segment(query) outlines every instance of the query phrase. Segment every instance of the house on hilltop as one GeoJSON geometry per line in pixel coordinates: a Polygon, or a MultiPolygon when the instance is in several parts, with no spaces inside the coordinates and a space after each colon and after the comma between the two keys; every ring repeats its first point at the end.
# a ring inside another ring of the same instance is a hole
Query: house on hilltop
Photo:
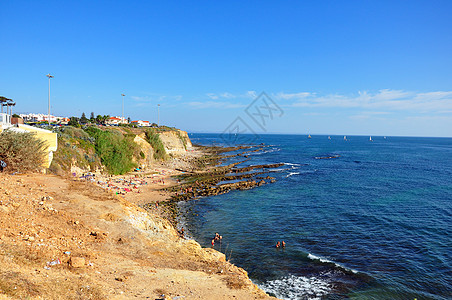
{"type": "Polygon", "coordinates": [[[140,127],[150,127],[150,122],[148,121],[138,120],[134,120],[136,121],[131,121],[131,124],[136,125],[140,127]]]}
{"type": "Polygon", "coordinates": [[[122,118],[117,116],[113,116],[115,117],[110,117],[110,118],[106,120],[106,124],[109,125],[115,125],[124,124],[128,124],[128,123],[127,119],[122,120],[122,118]]]}

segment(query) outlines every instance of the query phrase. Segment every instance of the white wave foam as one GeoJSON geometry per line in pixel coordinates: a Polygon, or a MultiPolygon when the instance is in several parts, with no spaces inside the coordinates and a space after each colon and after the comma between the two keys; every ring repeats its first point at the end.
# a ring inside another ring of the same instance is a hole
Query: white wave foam
{"type": "Polygon", "coordinates": [[[257,285],[263,290],[268,293],[270,293],[281,299],[320,299],[329,294],[333,286],[330,282],[322,278],[289,275],[289,276],[279,279],[269,281],[257,285]]]}
{"type": "Polygon", "coordinates": [[[289,170],[287,169],[277,168],[275,169],[271,169],[270,173],[271,172],[279,172],[289,170]]]}
{"type": "Polygon", "coordinates": [[[299,167],[300,165],[301,164],[291,163],[284,163],[285,165],[299,167]]]}
{"type": "Polygon", "coordinates": [[[312,254],[308,253],[308,255],[307,257],[312,260],[319,260],[321,262],[325,263],[329,263],[333,264],[342,269],[353,272],[354,273],[358,273],[358,271],[345,267],[340,264],[330,260],[316,256],[312,254]]]}
{"type": "Polygon", "coordinates": [[[246,155],[251,156],[256,155],[260,155],[270,153],[281,151],[281,149],[279,148],[270,148],[267,150],[255,152],[246,153],[246,155]]]}
{"type": "Polygon", "coordinates": [[[285,177],[287,178],[291,176],[300,174],[300,172],[291,172],[285,177]]]}

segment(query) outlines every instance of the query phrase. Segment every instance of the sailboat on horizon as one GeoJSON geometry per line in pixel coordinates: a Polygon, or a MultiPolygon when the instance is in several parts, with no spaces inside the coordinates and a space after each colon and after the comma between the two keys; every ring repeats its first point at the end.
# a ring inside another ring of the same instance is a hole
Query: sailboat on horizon
{"type": "Polygon", "coordinates": [[[372,142],[373,142],[372,137],[370,135],[369,141],[372,142]]]}
{"type": "Polygon", "coordinates": [[[345,135],[344,137],[344,141],[347,141],[347,137],[345,135]]]}

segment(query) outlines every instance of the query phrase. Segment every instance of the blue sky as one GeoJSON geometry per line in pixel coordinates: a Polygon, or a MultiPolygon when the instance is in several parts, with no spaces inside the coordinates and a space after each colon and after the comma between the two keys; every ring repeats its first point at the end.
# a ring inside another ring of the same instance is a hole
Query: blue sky
{"type": "Polygon", "coordinates": [[[298,133],[302,134],[452,136],[452,1],[164,1],[6,1],[0,1],[0,94],[16,101],[15,112],[47,113],[48,82],[45,74],[50,73],[56,77],[51,82],[51,105],[53,114],[63,116],[98,114],[120,115],[122,108],[121,92],[125,94],[125,114],[133,119],[156,121],[159,103],[161,123],[193,132],[223,132],[238,116],[256,133],[298,133]],[[283,113],[271,117],[262,128],[246,114],[246,109],[263,91],[283,113]]]}

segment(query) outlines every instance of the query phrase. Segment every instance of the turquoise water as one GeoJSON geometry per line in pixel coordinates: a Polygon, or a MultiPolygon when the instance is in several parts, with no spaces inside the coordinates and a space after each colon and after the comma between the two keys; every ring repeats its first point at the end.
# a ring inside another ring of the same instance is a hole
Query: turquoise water
{"type": "MultiPolygon", "coordinates": [[[[310,139],[299,135],[263,135],[258,142],[268,145],[263,153],[254,153],[245,165],[285,162],[284,166],[271,175],[277,178],[277,182],[250,190],[241,191],[179,203],[186,212],[184,222],[189,234],[207,248],[214,233],[219,232],[223,237],[222,243],[216,243],[215,248],[223,252],[235,264],[247,270],[253,281],[270,294],[286,299],[448,299],[452,298],[452,138],[373,137],[373,143],[366,137],[352,136],[346,141],[340,136],[314,136],[310,139]],[[287,245],[285,249],[275,249],[275,242],[284,240],[287,245]],[[332,159],[315,159],[334,155],[340,156],[332,159]]],[[[217,134],[194,134],[189,136],[194,143],[204,144],[223,143],[217,134]]]]}

